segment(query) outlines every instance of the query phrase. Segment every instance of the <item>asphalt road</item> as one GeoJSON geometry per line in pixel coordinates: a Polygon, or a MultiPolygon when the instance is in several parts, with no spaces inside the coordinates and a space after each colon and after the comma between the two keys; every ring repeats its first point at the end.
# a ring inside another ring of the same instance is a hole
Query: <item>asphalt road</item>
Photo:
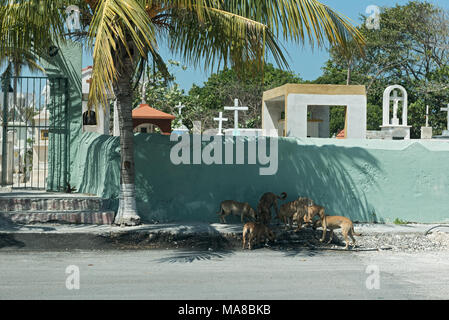
{"type": "Polygon", "coordinates": [[[0,299],[244,299],[449,299],[449,252],[421,253],[366,252],[298,251],[274,251],[266,248],[252,251],[190,251],[158,250],[136,251],[17,252],[11,251],[0,252],[0,299]],[[79,271],[79,289],[68,290],[65,284],[76,285],[76,267],[79,271]],[[66,268],[75,265],[75,269],[66,268]]]}

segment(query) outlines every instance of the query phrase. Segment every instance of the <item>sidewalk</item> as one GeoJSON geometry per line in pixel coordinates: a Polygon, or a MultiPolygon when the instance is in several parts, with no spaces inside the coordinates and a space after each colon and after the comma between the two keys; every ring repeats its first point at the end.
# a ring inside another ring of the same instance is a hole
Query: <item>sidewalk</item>
{"type": "MultiPolygon", "coordinates": [[[[105,225],[79,225],[65,224],[61,225],[51,224],[20,225],[0,220],[0,250],[64,250],[79,249],[83,250],[120,249],[188,248],[206,247],[214,249],[219,248],[225,249],[241,247],[242,224],[216,224],[198,223],[176,224],[146,224],[134,227],[124,227],[105,225]]],[[[380,246],[385,242],[383,238],[391,239],[407,237],[418,238],[423,237],[425,232],[438,224],[409,224],[405,225],[383,224],[356,224],[355,229],[357,233],[362,233],[364,237],[357,237],[357,241],[371,239],[370,244],[374,246],[373,239],[377,239],[380,246]]],[[[272,225],[280,242],[292,241],[297,243],[308,244],[322,232],[320,229],[314,233],[309,227],[299,232],[287,231],[280,225],[272,225]]],[[[439,228],[434,231],[449,232],[449,228],[439,228]]]]}

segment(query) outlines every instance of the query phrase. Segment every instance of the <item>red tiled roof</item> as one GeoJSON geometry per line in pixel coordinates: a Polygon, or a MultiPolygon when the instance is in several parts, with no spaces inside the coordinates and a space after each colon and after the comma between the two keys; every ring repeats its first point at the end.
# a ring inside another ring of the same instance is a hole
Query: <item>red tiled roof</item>
{"type": "Polygon", "coordinates": [[[345,135],[345,131],[344,129],[342,130],[337,134],[336,138],[339,139],[345,139],[346,133],[345,135]]]}
{"type": "Polygon", "coordinates": [[[140,104],[137,108],[132,111],[132,118],[135,119],[168,119],[172,120],[176,118],[175,116],[168,114],[158,110],[151,107],[147,104],[140,104]]]}
{"type": "Polygon", "coordinates": [[[93,68],[92,66],[88,66],[88,67],[82,69],[83,72],[93,68]]]}

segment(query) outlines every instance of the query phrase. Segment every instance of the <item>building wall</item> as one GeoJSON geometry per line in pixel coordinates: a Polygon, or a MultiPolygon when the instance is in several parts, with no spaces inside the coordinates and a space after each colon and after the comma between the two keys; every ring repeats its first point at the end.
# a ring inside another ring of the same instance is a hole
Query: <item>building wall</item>
{"type": "MultiPolygon", "coordinates": [[[[66,97],[68,102],[67,111],[67,119],[68,127],[66,132],[58,132],[50,133],[48,155],[48,169],[49,175],[47,181],[47,191],[60,191],[61,187],[65,187],[63,183],[65,179],[64,174],[66,168],[69,173],[74,171],[73,167],[75,159],[78,157],[79,140],[82,132],[82,85],[81,77],[82,67],[82,45],[76,42],[68,41],[65,45],[61,45],[58,54],[53,57],[43,57],[41,62],[51,83],[51,78],[56,77],[66,77],[68,82],[68,98],[61,94],[61,99],[54,103],[54,108],[60,112],[65,109],[61,107],[55,107],[59,103],[64,103],[66,97]],[[66,134],[68,134],[68,139],[67,151],[65,148],[66,134]]],[[[58,116],[55,110],[52,118],[65,121],[65,116],[58,116]]],[[[55,125],[62,125],[58,121],[53,120],[55,125]]],[[[70,184],[72,178],[69,176],[70,184]]]]}
{"type": "Polygon", "coordinates": [[[277,130],[279,136],[283,136],[284,127],[282,127],[283,123],[278,122],[281,120],[281,113],[285,111],[285,103],[282,99],[282,101],[266,101],[263,103],[262,114],[262,128],[268,132],[271,130],[277,130]]]}
{"type": "MultiPolygon", "coordinates": [[[[347,118],[348,126],[347,139],[366,139],[366,96],[360,95],[336,95],[314,94],[289,94],[287,98],[287,136],[292,137],[307,137],[307,110],[308,106],[347,106],[347,118]]],[[[329,120],[327,116],[327,122],[325,121],[320,129],[320,135],[324,135],[328,132],[329,120]]],[[[328,110],[322,110],[324,120],[324,116],[328,110]]]]}
{"type": "MultiPolygon", "coordinates": [[[[449,161],[449,143],[437,141],[412,141],[311,139],[278,138],[278,174],[270,176],[260,176],[258,165],[173,165],[170,160],[170,150],[177,142],[170,142],[170,137],[156,134],[136,134],[135,139],[136,181],[138,211],[144,221],[179,222],[195,221],[208,222],[218,222],[217,213],[220,201],[230,199],[248,202],[255,208],[260,197],[264,192],[272,191],[276,193],[287,192],[289,202],[299,196],[305,196],[314,199],[317,203],[326,207],[326,213],[333,215],[343,215],[357,221],[393,222],[396,218],[416,222],[449,222],[449,161]]],[[[93,133],[84,133],[81,137],[72,175],[73,184],[80,192],[95,194],[109,198],[117,198],[119,187],[119,141],[117,137],[104,136],[93,133]]]]}

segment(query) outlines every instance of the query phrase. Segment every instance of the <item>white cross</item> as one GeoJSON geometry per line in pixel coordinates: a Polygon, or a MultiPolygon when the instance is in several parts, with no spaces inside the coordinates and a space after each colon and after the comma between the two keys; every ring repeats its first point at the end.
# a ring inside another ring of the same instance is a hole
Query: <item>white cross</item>
{"type": "Polygon", "coordinates": [[[223,135],[222,130],[222,124],[224,121],[228,121],[228,118],[223,118],[222,115],[224,113],[220,112],[219,111],[219,116],[218,118],[214,118],[214,121],[218,121],[219,123],[218,134],[216,135],[223,135]]]}
{"type": "Polygon", "coordinates": [[[426,109],[426,127],[428,127],[429,119],[429,107],[427,104],[426,109]]]}
{"type": "Polygon", "coordinates": [[[391,99],[394,103],[393,108],[393,123],[396,120],[398,120],[397,115],[399,104],[400,101],[404,101],[404,97],[399,97],[397,93],[397,90],[394,90],[393,95],[391,98],[391,99]]]}
{"type": "Polygon", "coordinates": [[[449,130],[449,103],[447,108],[441,108],[441,111],[444,111],[448,113],[447,120],[447,130],[449,130]]]}
{"type": "Polygon", "coordinates": [[[224,110],[227,110],[234,111],[234,129],[238,129],[238,112],[241,111],[247,111],[248,109],[249,108],[244,106],[238,107],[239,103],[238,99],[235,99],[234,102],[234,106],[226,106],[225,105],[224,110]]]}
{"type": "Polygon", "coordinates": [[[186,106],[181,104],[183,103],[179,102],[180,103],[176,106],[174,107],[178,109],[179,116],[180,114],[181,116],[182,109],[186,106]]]}

